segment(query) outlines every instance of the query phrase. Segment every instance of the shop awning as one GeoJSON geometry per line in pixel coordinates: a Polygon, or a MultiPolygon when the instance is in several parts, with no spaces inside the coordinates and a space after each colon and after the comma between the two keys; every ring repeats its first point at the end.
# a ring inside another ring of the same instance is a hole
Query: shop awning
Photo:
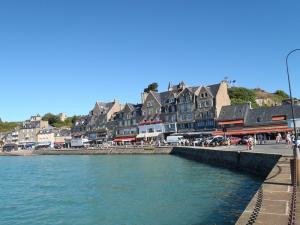
{"type": "Polygon", "coordinates": [[[126,137],[128,138],[124,137],[123,138],[119,137],[121,138],[116,138],[112,141],[117,142],[129,142],[136,141],[136,138],[132,137],[126,137]]]}
{"type": "MultiPolygon", "coordinates": [[[[270,133],[287,132],[291,132],[292,130],[291,128],[285,127],[274,127],[272,128],[268,127],[270,128],[265,128],[249,129],[233,130],[229,130],[226,132],[226,135],[242,135],[253,134],[266,133],[270,133]]],[[[212,134],[215,135],[224,135],[225,133],[222,131],[216,131],[212,134]]]]}
{"type": "Polygon", "coordinates": [[[142,138],[148,138],[157,137],[161,134],[163,133],[159,132],[154,132],[152,133],[145,133],[137,135],[137,138],[141,139],[142,138]]]}

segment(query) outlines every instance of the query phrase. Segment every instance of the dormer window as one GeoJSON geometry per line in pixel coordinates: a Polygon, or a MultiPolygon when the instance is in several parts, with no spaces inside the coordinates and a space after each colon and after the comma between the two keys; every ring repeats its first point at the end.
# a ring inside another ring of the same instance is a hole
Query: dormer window
{"type": "Polygon", "coordinates": [[[170,104],[171,103],[174,103],[176,101],[174,100],[176,99],[172,98],[168,100],[170,104]]]}
{"type": "Polygon", "coordinates": [[[147,103],[147,107],[152,107],[153,105],[151,101],[148,101],[147,103]]]}

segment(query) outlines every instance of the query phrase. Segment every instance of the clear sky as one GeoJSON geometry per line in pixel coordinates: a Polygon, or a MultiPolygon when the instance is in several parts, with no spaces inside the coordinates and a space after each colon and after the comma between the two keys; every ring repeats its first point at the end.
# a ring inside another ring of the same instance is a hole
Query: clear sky
{"type": "MultiPolygon", "coordinates": [[[[140,93],[150,82],[159,82],[161,91],[166,89],[169,81],[176,83],[182,80],[191,85],[201,85],[217,83],[227,76],[238,81],[236,85],[254,88],[259,87],[269,91],[280,89],[287,91],[285,57],[289,50],[300,47],[300,1],[278,0],[234,0],[111,0],[107,1],[95,0],[10,0],[0,2],[0,118],[7,121],[27,119],[31,114],[51,112],[56,113],[65,112],[69,115],[76,114],[86,114],[93,106],[96,100],[109,101],[115,98],[123,102],[140,102],[140,93]]],[[[300,51],[291,57],[290,66],[295,96],[300,97],[300,51]]]]}

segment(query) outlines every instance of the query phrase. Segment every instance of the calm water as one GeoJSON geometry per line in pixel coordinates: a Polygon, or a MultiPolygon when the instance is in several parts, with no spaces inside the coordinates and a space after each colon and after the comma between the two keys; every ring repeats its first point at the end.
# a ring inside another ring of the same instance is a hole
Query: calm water
{"type": "Polygon", "coordinates": [[[98,224],[113,225],[188,225],[233,224],[258,188],[261,181],[249,176],[191,161],[174,156],[129,156],[48,156],[26,157],[0,157],[0,224],[32,225],[36,224],[59,225],[93,225],[98,224]]]}

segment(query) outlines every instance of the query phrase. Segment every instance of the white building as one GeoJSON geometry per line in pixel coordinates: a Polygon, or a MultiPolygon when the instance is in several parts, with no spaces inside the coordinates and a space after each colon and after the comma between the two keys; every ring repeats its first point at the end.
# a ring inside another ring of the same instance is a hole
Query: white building
{"type": "Polygon", "coordinates": [[[153,121],[151,122],[143,122],[138,126],[139,130],[139,134],[137,135],[137,139],[142,139],[146,141],[151,141],[162,140],[163,138],[163,133],[165,133],[165,126],[163,122],[161,121],[153,121]]]}

